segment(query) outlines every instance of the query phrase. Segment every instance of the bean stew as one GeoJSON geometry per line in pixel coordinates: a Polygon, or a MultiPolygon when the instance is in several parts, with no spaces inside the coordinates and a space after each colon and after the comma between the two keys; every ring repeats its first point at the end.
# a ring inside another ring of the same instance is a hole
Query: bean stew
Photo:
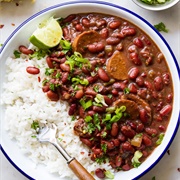
{"type": "MultiPolygon", "coordinates": [[[[144,32],[134,24],[116,16],[95,13],[72,14],[64,18],[58,19],[63,31],[63,39],[57,47],[51,49],[46,58],[47,66],[46,72],[47,78],[43,80],[43,92],[46,93],[48,98],[53,101],[66,101],[69,105],[69,114],[75,122],[74,133],[79,136],[80,140],[90,149],[89,156],[91,160],[100,163],[108,162],[111,167],[118,171],[122,170],[126,171],[139,166],[152,152],[162,141],[171,115],[173,98],[173,91],[171,75],[164,56],[151,38],[144,32]]],[[[104,178],[105,170],[98,168],[94,173],[100,178],[104,178]]],[[[39,70],[30,68],[26,70],[33,74],[37,74],[39,70]]],[[[22,47],[18,50],[22,51],[22,47]]]]}

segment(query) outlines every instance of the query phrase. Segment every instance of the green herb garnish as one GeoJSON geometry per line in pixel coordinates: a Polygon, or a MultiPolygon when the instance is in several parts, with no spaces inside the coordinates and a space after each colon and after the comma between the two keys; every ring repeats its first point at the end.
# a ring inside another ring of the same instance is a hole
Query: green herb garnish
{"type": "Polygon", "coordinates": [[[162,31],[167,33],[168,31],[168,30],[163,22],[159,22],[161,23],[154,25],[154,26],[159,32],[162,31]]]}
{"type": "Polygon", "coordinates": [[[160,145],[161,144],[164,137],[164,133],[160,133],[162,134],[159,134],[159,137],[157,141],[156,140],[156,145],[160,145]]]}
{"type": "Polygon", "coordinates": [[[39,122],[35,121],[33,121],[32,125],[31,123],[31,128],[35,130],[37,130],[40,126],[39,127],[39,122]]]}
{"type": "Polygon", "coordinates": [[[13,54],[14,54],[15,58],[20,58],[21,52],[20,52],[16,50],[15,50],[13,54]]]}
{"type": "Polygon", "coordinates": [[[137,150],[137,152],[136,150],[132,159],[131,158],[132,165],[136,168],[140,166],[141,162],[139,160],[142,156],[143,155],[142,152],[141,152],[137,150]]]}

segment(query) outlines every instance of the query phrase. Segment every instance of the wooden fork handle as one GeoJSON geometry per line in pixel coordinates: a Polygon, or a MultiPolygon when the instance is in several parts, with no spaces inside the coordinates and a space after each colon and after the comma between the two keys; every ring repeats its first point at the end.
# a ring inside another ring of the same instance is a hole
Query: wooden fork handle
{"type": "Polygon", "coordinates": [[[80,180],[95,180],[94,178],[82,165],[74,158],[73,160],[68,163],[68,165],[70,168],[80,180]]]}

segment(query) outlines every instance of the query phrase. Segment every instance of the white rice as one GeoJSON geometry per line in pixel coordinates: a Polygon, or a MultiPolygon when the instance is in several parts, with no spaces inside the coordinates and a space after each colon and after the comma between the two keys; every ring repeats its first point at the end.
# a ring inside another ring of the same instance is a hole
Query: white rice
{"type": "Polygon", "coordinates": [[[28,60],[26,56],[22,56],[21,58],[15,59],[9,57],[6,62],[6,83],[3,84],[3,88],[4,90],[1,101],[6,107],[5,115],[6,129],[9,133],[9,136],[17,141],[17,144],[24,154],[34,162],[38,167],[38,164],[44,164],[50,173],[58,173],[61,178],[65,177],[69,177],[71,179],[77,179],[76,177],[68,167],[66,162],[60,154],[52,145],[48,144],[42,144],[37,141],[37,139],[32,137],[36,132],[31,128],[31,124],[35,121],[39,121],[39,123],[53,122],[57,125],[58,129],[57,138],[62,139],[61,144],[72,157],[76,157],[86,169],[90,172],[92,172],[99,167],[108,170],[112,169],[108,164],[104,164],[100,165],[90,160],[88,156],[89,149],[83,145],[78,136],[74,135],[73,130],[74,122],[71,121],[71,118],[68,114],[68,105],[64,102],[53,102],[48,99],[45,93],[42,92],[42,80],[44,79],[44,74],[46,66],[47,67],[45,58],[38,60],[28,60]],[[41,73],[37,75],[31,75],[26,72],[26,67],[33,66],[39,67],[41,73]],[[40,76],[41,82],[38,82],[38,78],[40,76]]]}

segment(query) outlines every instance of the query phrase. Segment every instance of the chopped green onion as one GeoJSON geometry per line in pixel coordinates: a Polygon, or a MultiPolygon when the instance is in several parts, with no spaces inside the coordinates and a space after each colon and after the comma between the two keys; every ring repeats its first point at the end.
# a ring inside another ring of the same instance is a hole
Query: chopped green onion
{"type": "Polygon", "coordinates": [[[143,155],[142,152],[141,152],[137,150],[137,152],[136,150],[132,159],[131,158],[132,165],[136,168],[140,166],[141,162],[139,160],[142,156],[143,155]]]}
{"type": "Polygon", "coordinates": [[[84,120],[85,120],[86,123],[90,122],[92,119],[92,117],[90,116],[86,116],[84,120]]]}
{"type": "Polygon", "coordinates": [[[93,99],[98,103],[100,103],[105,106],[108,106],[105,101],[104,96],[100,94],[97,94],[95,98],[93,99]]]}
{"type": "Polygon", "coordinates": [[[110,179],[114,179],[114,175],[111,171],[107,170],[105,172],[105,176],[110,179]]]}
{"type": "Polygon", "coordinates": [[[161,144],[164,137],[164,133],[160,133],[162,134],[159,134],[159,137],[157,141],[156,140],[156,145],[160,145],[161,144]]]}
{"type": "Polygon", "coordinates": [[[85,101],[82,97],[80,100],[81,101],[79,101],[83,108],[85,110],[92,106],[92,101],[90,100],[89,99],[86,103],[85,101]]]}

